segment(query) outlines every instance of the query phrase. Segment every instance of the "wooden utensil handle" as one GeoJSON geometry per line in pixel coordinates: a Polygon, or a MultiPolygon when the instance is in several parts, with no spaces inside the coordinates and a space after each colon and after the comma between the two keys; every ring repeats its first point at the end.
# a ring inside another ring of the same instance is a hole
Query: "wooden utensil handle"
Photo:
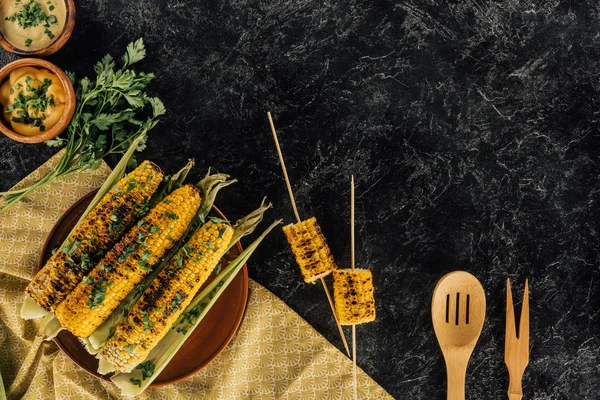
{"type": "Polygon", "coordinates": [[[523,396],[522,385],[522,376],[523,376],[522,372],[513,370],[511,374],[509,371],[509,387],[507,392],[509,400],[521,400],[523,396]]]}
{"type": "Polygon", "coordinates": [[[467,364],[465,361],[464,366],[454,364],[451,366],[447,366],[447,390],[448,400],[465,400],[465,384],[466,370],[467,364]]]}

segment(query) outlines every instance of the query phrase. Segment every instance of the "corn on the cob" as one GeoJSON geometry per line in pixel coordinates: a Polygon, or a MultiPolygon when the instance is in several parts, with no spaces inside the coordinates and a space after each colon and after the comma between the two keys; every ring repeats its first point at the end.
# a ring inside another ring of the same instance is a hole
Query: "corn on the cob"
{"type": "Polygon", "coordinates": [[[88,337],[112,312],[134,287],[148,274],[164,255],[182,236],[198,210],[200,203],[199,189],[191,185],[186,185],[173,192],[160,202],[121,239],[56,309],[56,315],[64,327],[79,337],[88,337]]]}
{"type": "Polygon", "coordinates": [[[171,260],[167,267],[161,271],[129,313],[127,317],[117,328],[115,333],[100,353],[106,360],[114,364],[117,372],[128,372],[145,359],[151,350],[166,334],[182,312],[189,304],[198,290],[208,278],[225,253],[232,238],[234,230],[227,223],[211,220],[198,229],[188,242],[171,260]]]}
{"type": "Polygon", "coordinates": [[[340,324],[345,325],[354,325],[372,321],[375,319],[375,307],[372,274],[370,270],[362,269],[338,269],[333,271],[334,285],[334,298],[336,311],[340,324]]]}
{"type": "Polygon", "coordinates": [[[135,222],[147,210],[145,206],[150,198],[155,192],[164,177],[157,165],[145,160],[140,166],[123,178],[103,196],[95,208],[87,215],[61,247],[55,252],[26,288],[26,292],[35,302],[48,311],[54,311],[57,305],[61,303],[96,263],[135,222]]]}
{"type": "Polygon", "coordinates": [[[322,277],[329,275],[331,272],[337,268],[327,244],[315,217],[312,217],[296,224],[290,224],[282,228],[291,247],[306,283],[313,283],[322,277]]]}

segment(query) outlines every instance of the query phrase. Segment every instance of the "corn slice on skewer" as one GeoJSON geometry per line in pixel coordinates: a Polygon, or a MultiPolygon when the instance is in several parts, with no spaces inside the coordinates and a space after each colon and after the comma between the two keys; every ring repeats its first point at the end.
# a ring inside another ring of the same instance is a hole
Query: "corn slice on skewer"
{"type": "Polygon", "coordinates": [[[149,286],[123,322],[118,326],[114,335],[107,343],[101,352],[101,356],[114,365],[117,372],[128,372],[143,361],[149,353],[169,330],[182,312],[186,308],[202,285],[206,281],[225,253],[233,235],[233,229],[227,223],[211,220],[199,228],[183,248],[173,257],[168,265],[149,286]]]}
{"type": "Polygon", "coordinates": [[[128,294],[153,268],[183,234],[199,209],[200,203],[200,192],[195,186],[185,185],[173,192],[157,205],[113,247],[90,273],[56,309],[56,316],[64,327],[78,337],[88,337],[112,312],[128,294]]]}
{"type": "Polygon", "coordinates": [[[65,242],[51,257],[26,288],[26,292],[35,302],[48,311],[54,311],[57,305],[61,303],[96,263],[135,222],[146,210],[145,205],[157,189],[163,178],[163,174],[157,166],[151,162],[145,160],[141,165],[119,181],[114,187],[110,189],[97,205],[83,220],[71,234],[65,242]]]}
{"type": "Polygon", "coordinates": [[[337,268],[330,250],[327,244],[315,217],[313,217],[295,224],[290,224],[282,228],[291,247],[306,283],[314,283],[319,279],[328,275],[337,268]]]}
{"type": "Polygon", "coordinates": [[[333,271],[334,285],[334,295],[336,311],[339,321],[343,325],[354,325],[373,321],[376,315],[375,313],[374,292],[372,274],[370,270],[362,269],[338,269],[333,271]]]}

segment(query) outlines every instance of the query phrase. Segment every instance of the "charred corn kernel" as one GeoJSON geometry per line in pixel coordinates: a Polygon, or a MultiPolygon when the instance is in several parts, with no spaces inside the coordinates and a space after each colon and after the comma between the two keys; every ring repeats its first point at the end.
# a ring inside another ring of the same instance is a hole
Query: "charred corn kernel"
{"type": "Polygon", "coordinates": [[[115,366],[117,372],[128,372],[142,362],[169,330],[219,263],[232,239],[233,229],[225,223],[211,220],[199,228],[196,232],[152,282],[124,320],[117,327],[115,333],[101,351],[101,355],[115,366]]]}
{"type": "Polygon", "coordinates": [[[135,222],[142,215],[147,211],[148,200],[154,194],[163,178],[163,174],[157,166],[151,162],[145,161],[122,179],[102,197],[98,204],[84,219],[65,242],[50,258],[26,288],[27,294],[42,307],[49,311],[53,311],[75,287],[97,262],[135,222]]]}
{"type": "Polygon", "coordinates": [[[63,327],[79,337],[88,337],[103,322],[138,283],[147,275],[166,253],[182,236],[200,207],[200,191],[192,185],[186,185],[174,191],[147,213],[107,254],[89,274],[77,286],[56,309],[56,314],[63,327]]]}
{"type": "Polygon", "coordinates": [[[320,278],[328,275],[337,268],[327,244],[315,217],[312,217],[296,224],[290,224],[282,228],[292,249],[303,276],[306,283],[313,283],[320,278]]]}
{"type": "Polygon", "coordinates": [[[374,289],[371,270],[363,269],[340,269],[333,271],[334,285],[334,293],[335,307],[339,322],[343,325],[354,325],[372,321],[375,319],[374,289]]]}

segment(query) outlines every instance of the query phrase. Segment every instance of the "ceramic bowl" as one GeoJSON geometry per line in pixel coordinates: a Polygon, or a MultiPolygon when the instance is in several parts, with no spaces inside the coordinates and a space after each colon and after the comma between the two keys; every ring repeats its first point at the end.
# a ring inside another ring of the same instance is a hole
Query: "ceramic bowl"
{"type": "Polygon", "coordinates": [[[26,67],[43,68],[49,70],[58,77],[65,91],[66,99],[64,111],[58,122],[52,127],[36,135],[30,136],[22,135],[13,131],[8,122],[3,116],[0,116],[0,132],[12,139],[19,142],[26,143],[40,143],[46,141],[55,137],[65,130],[72,118],[75,110],[76,102],[75,92],[71,82],[63,71],[55,65],[47,61],[35,58],[26,58],[11,62],[5,66],[0,71],[0,86],[7,79],[12,71],[19,68],[26,67]]]}
{"type": "Polygon", "coordinates": [[[45,47],[35,50],[24,50],[16,47],[7,41],[0,32],[0,45],[9,52],[22,56],[37,57],[46,57],[58,51],[69,39],[74,29],[76,16],[76,8],[73,0],[64,0],[66,8],[66,16],[65,25],[62,31],[55,40],[45,47]]]}

